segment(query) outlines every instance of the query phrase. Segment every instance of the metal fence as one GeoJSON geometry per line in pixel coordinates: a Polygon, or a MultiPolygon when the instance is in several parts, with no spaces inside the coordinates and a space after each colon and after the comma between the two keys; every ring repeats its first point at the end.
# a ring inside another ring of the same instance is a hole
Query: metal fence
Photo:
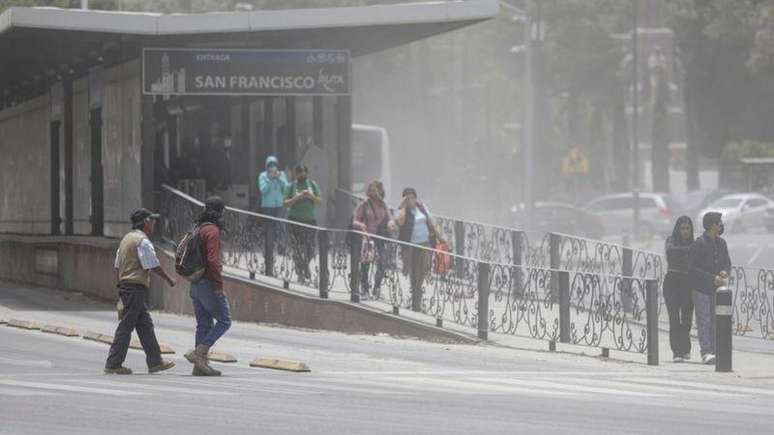
{"type": "MultiPolygon", "coordinates": [[[[657,338],[658,294],[656,281],[645,277],[624,276],[603,268],[592,271],[570,270],[541,265],[517,264],[509,257],[507,262],[481,259],[348,230],[317,227],[227,207],[224,216],[221,246],[224,267],[254,279],[260,274],[262,280],[275,279],[279,285],[312,291],[327,299],[331,293],[347,293],[352,302],[361,302],[361,298],[390,305],[396,314],[405,309],[431,316],[439,327],[448,322],[476,330],[479,337],[486,339],[490,332],[524,336],[551,341],[615,349],[624,351],[657,354],[657,346],[650,346],[647,340],[657,338]]],[[[194,220],[203,209],[202,203],[166,185],[161,193],[162,238],[173,244],[193,226],[194,220]]]]}
{"type": "MultiPolygon", "coordinates": [[[[656,280],[659,288],[667,271],[666,258],[661,254],[604,241],[587,239],[570,235],[557,233],[541,234],[529,234],[522,230],[472,222],[441,215],[433,215],[445,238],[451,242],[457,254],[486,261],[521,266],[539,267],[608,275],[617,275],[656,280]]],[[[733,290],[734,298],[733,313],[734,333],[739,336],[752,336],[774,340],[774,269],[758,269],[733,266],[729,287],[733,290]]],[[[356,204],[363,199],[341,190],[338,194],[352,204],[356,204]]],[[[627,309],[631,307],[632,301],[625,297],[619,302],[627,309]]],[[[661,297],[659,308],[665,303],[661,297]]]]}

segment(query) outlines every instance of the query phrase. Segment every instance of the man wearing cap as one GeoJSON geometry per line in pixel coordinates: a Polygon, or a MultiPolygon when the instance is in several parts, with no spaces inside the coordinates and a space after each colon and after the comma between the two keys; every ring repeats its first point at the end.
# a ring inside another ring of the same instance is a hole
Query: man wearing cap
{"type": "Polygon", "coordinates": [[[721,236],[724,231],[721,212],[708,212],[703,217],[704,234],[695,240],[690,249],[690,274],[693,285],[693,297],[697,327],[697,331],[703,363],[712,365],[715,361],[715,294],[717,289],[728,284],[729,273],[731,268],[731,262],[726,242],[721,236]]]}
{"type": "Polygon", "coordinates": [[[205,259],[205,272],[201,279],[191,283],[190,295],[197,324],[195,338],[195,349],[185,354],[185,358],[194,365],[193,376],[220,376],[221,372],[209,366],[208,356],[210,349],[216,342],[231,327],[231,319],[229,303],[223,288],[222,266],[220,256],[220,231],[222,227],[222,217],[225,206],[223,200],[217,196],[211,196],[205,202],[205,210],[198,218],[200,247],[202,254],[205,259]]]}
{"type": "Polygon", "coordinates": [[[153,245],[147,237],[154,232],[156,221],[160,216],[140,207],[131,214],[132,231],[125,235],[121,241],[116,255],[115,264],[120,300],[124,307],[119,324],[116,329],[105,367],[105,374],[132,374],[131,370],[123,366],[130,343],[132,331],[136,330],[145,353],[149,372],[154,373],[172,368],[176,363],[161,359],[161,351],[155,335],[153,323],[146,304],[150,283],[150,272],[154,272],[166,280],[171,287],[177,284],[161,267],[153,245]]]}

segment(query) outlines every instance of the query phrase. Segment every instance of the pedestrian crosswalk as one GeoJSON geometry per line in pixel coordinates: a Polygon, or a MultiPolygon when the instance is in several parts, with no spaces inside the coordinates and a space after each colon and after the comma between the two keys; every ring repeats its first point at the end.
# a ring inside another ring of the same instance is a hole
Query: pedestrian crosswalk
{"type": "Polygon", "coordinates": [[[392,397],[434,395],[549,397],[584,400],[601,400],[667,398],[681,399],[699,396],[708,399],[766,397],[774,397],[774,389],[681,379],[678,375],[662,376],[634,375],[619,371],[606,373],[558,372],[532,372],[464,371],[447,373],[419,372],[334,372],[297,375],[277,372],[237,370],[233,375],[216,378],[191,377],[181,373],[157,375],[109,376],[94,374],[69,374],[42,376],[23,374],[0,376],[0,397],[89,395],[93,396],[116,397],[196,395],[306,395],[342,395],[372,397],[392,397]]]}

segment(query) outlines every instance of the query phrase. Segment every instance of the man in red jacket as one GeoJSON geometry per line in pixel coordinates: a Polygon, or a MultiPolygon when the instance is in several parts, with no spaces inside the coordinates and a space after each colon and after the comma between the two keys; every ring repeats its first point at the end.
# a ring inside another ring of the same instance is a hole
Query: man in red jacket
{"type": "Polygon", "coordinates": [[[206,200],[204,212],[198,217],[200,247],[206,262],[205,272],[202,278],[192,283],[190,293],[197,323],[195,349],[185,355],[186,359],[194,365],[193,376],[218,376],[222,373],[209,366],[208,355],[210,349],[215,343],[231,326],[231,319],[229,303],[223,291],[222,267],[220,257],[220,231],[222,227],[222,217],[224,209],[224,202],[220,197],[212,196],[206,200]]]}

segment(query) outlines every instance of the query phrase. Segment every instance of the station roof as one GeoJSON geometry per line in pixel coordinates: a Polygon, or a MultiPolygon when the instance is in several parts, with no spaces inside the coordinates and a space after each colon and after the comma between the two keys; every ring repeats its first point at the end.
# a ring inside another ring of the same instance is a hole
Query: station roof
{"type": "Polygon", "coordinates": [[[492,18],[499,12],[498,0],[467,0],[368,6],[194,14],[158,14],[72,9],[11,7],[0,16],[0,89],[7,90],[27,86],[35,82],[47,81],[61,73],[88,66],[112,51],[123,59],[138,57],[141,48],[156,46],[215,48],[332,49],[350,49],[353,57],[376,52],[492,18]]]}

